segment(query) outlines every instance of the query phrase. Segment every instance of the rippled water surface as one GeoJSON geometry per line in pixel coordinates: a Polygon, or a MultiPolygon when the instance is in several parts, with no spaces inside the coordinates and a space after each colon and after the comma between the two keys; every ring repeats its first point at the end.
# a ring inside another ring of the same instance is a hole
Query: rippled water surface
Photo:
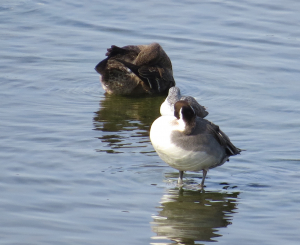
{"type": "Polygon", "coordinates": [[[300,2],[295,0],[281,1],[124,1],[59,1],[5,0],[0,2],[0,71],[0,126],[0,211],[0,244],[209,244],[213,242],[221,244],[299,244],[300,236],[300,155],[300,96],[300,2]],[[194,96],[210,113],[208,118],[228,134],[235,145],[246,150],[222,166],[208,172],[205,191],[201,192],[196,187],[201,181],[201,173],[186,173],[184,189],[176,187],[177,171],[167,166],[156,154],[149,140],[150,125],[159,115],[159,108],[164,96],[130,98],[105,95],[93,66],[105,57],[106,49],[112,45],[147,44],[152,42],[159,42],[172,60],[175,79],[183,94],[194,96]]]}

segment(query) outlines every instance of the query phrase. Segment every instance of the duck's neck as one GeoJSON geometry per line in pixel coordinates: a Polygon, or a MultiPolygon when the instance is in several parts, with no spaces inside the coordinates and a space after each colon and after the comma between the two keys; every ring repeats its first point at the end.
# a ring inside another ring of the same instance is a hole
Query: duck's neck
{"type": "Polygon", "coordinates": [[[191,134],[194,128],[196,123],[195,120],[193,120],[189,122],[190,121],[184,121],[183,119],[179,119],[177,120],[178,122],[178,130],[183,133],[187,135],[191,134]]]}

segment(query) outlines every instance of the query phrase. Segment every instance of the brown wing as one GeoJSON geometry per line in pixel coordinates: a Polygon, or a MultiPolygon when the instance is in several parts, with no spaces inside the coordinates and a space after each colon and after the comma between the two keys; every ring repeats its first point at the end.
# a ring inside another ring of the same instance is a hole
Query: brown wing
{"type": "Polygon", "coordinates": [[[113,45],[109,49],[108,47],[106,55],[107,57],[96,65],[95,69],[99,74],[104,75],[105,69],[107,68],[107,64],[109,60],[120,59],[129,62],[131,62],[138,56],[140,49],[136,46],[131,45],[120,48],[120,47],[113,45]]]}
{"type": "Polygon", "coordinates": [[[153,90],[158,92],[162,92],[166,90],[166,89],[175,85],[175,80],[174,82],[173,76],[170,76],[169,72],[165,69],[157,67],[151,67],[147,65],[138,66],[120,59],[115,59],[120,62],[128,68],[137,76],[149,86],[149,88],[153,90]]]}

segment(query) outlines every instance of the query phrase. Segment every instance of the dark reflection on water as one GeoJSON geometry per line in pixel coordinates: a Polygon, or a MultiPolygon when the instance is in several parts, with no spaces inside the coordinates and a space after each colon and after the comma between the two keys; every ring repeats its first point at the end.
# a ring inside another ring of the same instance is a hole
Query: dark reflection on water
{"type": "Polygon", "coordinates": [[[198,241],[215,241],[215,238],[221,236],[218,232],[218,228],[226,227],[232,223],[232,214],[236,212],[237,206],[237,199],[240,192],[202,192],[190,190],[186,190],[170,189],[163,197],[158,215],[153,217],[152,230],[158,235],[152,239],[168,239],[176,242],[180,244],[194,244],[198,241]]]}
{"type": "MultiPolygon", "coordinates": [[[[149,132],[151,124],[156,118],[160,116],[159,108],[166,96],[158,96],[152,97],[148,96],[140,97],[132,97],[105,95],[104,99],[100,101],[100,107],[94,118],[94,129],[102,132],[98,138],[104,143],[97,151],[109,153],[123,153],[127,151],[140,151],[140,148],[144,148],[149,146],[149,132]]],[[[140,152],[144,153],[150,153],[145,150],[140,152]]]]}

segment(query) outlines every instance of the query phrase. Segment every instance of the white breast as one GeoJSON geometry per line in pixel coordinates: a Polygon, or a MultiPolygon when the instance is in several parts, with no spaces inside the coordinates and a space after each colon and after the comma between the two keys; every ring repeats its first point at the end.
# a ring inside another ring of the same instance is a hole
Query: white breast
{"type": "Polygon", "coordinates": [[[210,155],[203,151],[189,151],[177,146],[171,142],[171,135],[172,131],[176,130],[180,130],[180,126],[174,116],[162,116],[155,120],[151,127],[150,134],[150,139],[154,148],[160,157],[168,164],[172,167],[181,171],[199,171],[203,169],[207,169],[219,163],[219,159],[211,155],[210,155]]]}

